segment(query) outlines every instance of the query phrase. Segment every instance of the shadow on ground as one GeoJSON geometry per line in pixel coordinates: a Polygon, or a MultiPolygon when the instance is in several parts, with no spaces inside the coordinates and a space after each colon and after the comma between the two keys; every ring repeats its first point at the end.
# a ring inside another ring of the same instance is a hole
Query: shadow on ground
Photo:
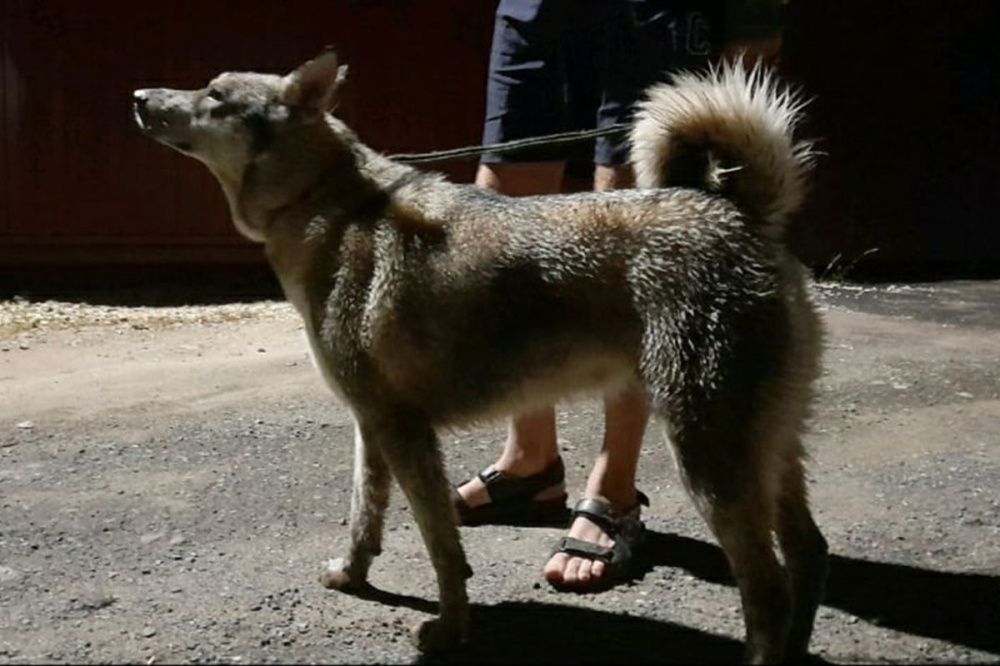
{"type": "MultiPolygon", "coordinates": [[[[494,606],[473,606],[473,628],[468,647],[446,657],[425,658],[422,663],[535,663],[558,662],[589,663],[730,663],[742,660],[742,642],[673,623],[586,608],[534,602],[501,602],[494,606]]],[[[907,633],[946,641],[1000,655],[1000,577],[943,572],[832,555],[824,605],[841,609],[874,624],[907,633]]],[[[677,567],[711,583],[734,585],[722,550],[705,542],[673,534],[650,532],[647,551],[647,572],[656,567],[677,567]]],[[[382,603],[436,614],[437,603],[368,587],[357,596],[382,603]]],[[[812,663],[827,663],[814,656],[812,663]]]]}
{"type": "MultiPolygon", "coordinates": [[[[736,663],[742,659],[743,647],[740,641],[672,623],[585,608],[535,602],[502,602],[492,606],[473,605],[471,634],[465,647],[449,654],[421,657],[419,664],[480,663],[736,663]]],[[[389,605],[406,607],[432,614],[437,612],[437,604],[420,598],[392,593],[370,587],[357,595],[363,598],[389,605]]]]}
{"type": "MultiPolygon", "coordinates": [[[[1000,576],[943,572],[902,565],[830,555],[830,568],[824,605],[843,610],[874,624],[902,632],[941,640],[1000,655],[1000,576]]],[[[701,579],[719,584],[734,585],[725,557],[718,547],[701,541],[673,534],[650,532],[648,555],[648,567],[665,566],[682,568],[701,579]]]]}

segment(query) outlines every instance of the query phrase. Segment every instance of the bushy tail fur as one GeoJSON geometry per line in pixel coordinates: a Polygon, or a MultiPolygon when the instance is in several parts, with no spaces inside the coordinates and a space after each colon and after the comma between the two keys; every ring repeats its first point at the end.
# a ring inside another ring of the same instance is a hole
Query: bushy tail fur
{"type": "Polygon", "coordinates": [[[780,238],[790,215],[798,208],[804,197],[806,178],[813,165],[812,143],[793,140],[792,133],[800,118],[804,102],[797,93],[780,87],[771,71],[758,66],[748,70],[738,61],[712,68],[705,74],[682,73],[674,76],[670,83],[654,86],[640,107],[632,133],[632,161],[638,187],[649,188],[684,186],[707,190],[729,198],[771,237],[780,238]]]}

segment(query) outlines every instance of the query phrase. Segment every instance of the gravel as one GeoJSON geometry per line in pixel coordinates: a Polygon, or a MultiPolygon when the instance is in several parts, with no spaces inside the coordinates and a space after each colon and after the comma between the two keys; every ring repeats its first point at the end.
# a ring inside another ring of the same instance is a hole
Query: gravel
{"type": "MultiPolygon", "coordinates": [[[[405,502],[397,492],[386,516],[385,551],[372,566],[372,590],[357,596],[332,593],[315,582],[323,561],[343,554],[348,539],[353,431],[348,411],[334,399],[307,359],[298,318],[287,304],[272,302],[215,306],[129,307],[15,300],[0,307],[0,426],[0,663],[413,663],[419,658],[409,642],[409,628],[434,611],[437,594],[432,568],[405,502]]],[[[1000,440],[995,436],[1000,418],[1000,283],[901,288],[820,289],[830,335],[815,413],[808,436],[813,508],[832,549],[830,578],[812,642],[812,653],[832,663],[997,663],[1000,646],[1000,440]]],[[[561,530],[490,527],[461,530],[474,576],[468,581],[474,621],[469,651],[454,661],[515,663],[568,662],[606,663],[731,662],[741,657],[743,628],[737,593],[723,557],[681,488],[659,428],[649,428],[636,483],[653,499],[643,517],[650,531],[649,570],[641,580],[598,595],[558,595],[539,579],[542,564],[561,530]]],[[[572,499],[577,498],[599,445],[604,413],[595,400],[561,407],[558,420],[572,499]]],[[[491,462],[505,433],[499,424],[442,434],[450,478],[467,478],[491,462]]]]}
{"type": "Polygon", "coordinates": [[[16,347],[21,350],[30,350],[29,338],[33,335],[59,330],[72,330],[95,327],[102,327],[114,330],[141,330],[201,324],[212,324],[256,320],[269,320],[287,316],[292,307],[284,301],[270,301],[205,305],[190,305],[163,307],[106,305],[52,300],[32,301],[21,298],[0,301],[0,350],[9,351],[16,347]]]}

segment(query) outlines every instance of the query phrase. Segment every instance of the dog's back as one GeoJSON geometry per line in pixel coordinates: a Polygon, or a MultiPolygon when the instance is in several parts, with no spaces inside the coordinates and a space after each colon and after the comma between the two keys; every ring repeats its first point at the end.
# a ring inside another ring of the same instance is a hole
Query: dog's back
{"type": "Polygon", "coordinates": [[[389,383],[438,423],[502,414],[551,401],[569,392],[613,387],[641,378],[658,404],[673,405],[674,417],[707,420],[724,392],[756,396],[755,386],[769,376],[805,395],[817,369],[819,327],[803,286],[804,271],[784,248],[783,228],[803,194],[803,182],[811,162],[808,145],[790,139],[798,105],[759,70],[747,74],[738,64],[703,78],[683,76],[673,85],[655,88],[642,108],[633,136],[635,169],[641,186],[655,189],[519,198],[511,198],[422,176],[394,191],[391,210],[398,228],[423,230],[416,245],[388,235],[384,239],[382,294],[370,295],[366,330],[389,383]]]}

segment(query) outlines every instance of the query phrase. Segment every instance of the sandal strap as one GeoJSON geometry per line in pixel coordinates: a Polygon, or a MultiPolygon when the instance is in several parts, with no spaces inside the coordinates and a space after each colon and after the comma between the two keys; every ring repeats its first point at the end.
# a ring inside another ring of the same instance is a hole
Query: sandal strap
{"type": "Polygon", "coordinates": [[[614,547],[604,547],[592,542],[580,540],[572,537],[564,536],[557,543],[552,554],[559,553],[583,557],[592,560],[599,560],[608,563],[612,562],[615,552],[614,547]]]}
{"type": "Polygon", "coordinates": [[[482,472],[478,476],[485,486],[491,502],[501,502],[515,498],[529,500],[539,493],[564,481],[565,475],[565,468],[561,458],[557,458],[556,462],[537,474],[527,477],[509,477],[491,466],[482,472]]]}
{"type": "Polygon", "coordinates": [[[637,521],[640,506],[649,506],[649,499],[645,494],[637,490],[637,501],[632,507],[623,512],[618,511],[608,502],[594,498],[584,498],[578,501],[572,511],[573,517],[583,515],[602,528],[604,532],[613,538],[621,531],[624,526],[637,521]]]}

